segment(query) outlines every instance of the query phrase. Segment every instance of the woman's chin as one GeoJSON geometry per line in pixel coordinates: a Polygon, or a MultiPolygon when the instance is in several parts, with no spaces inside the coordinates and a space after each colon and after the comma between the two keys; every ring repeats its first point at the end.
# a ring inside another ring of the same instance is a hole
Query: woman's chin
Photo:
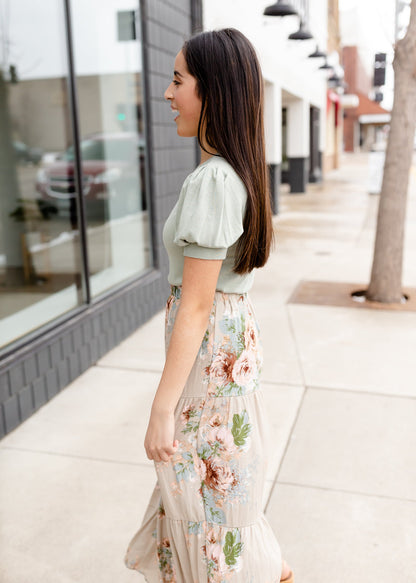
{"type": "Polygon", "coordinates": [[[186,129],[177,124],[177,135],[179,135],[181,137],[197,137],[197,131],[193,131],[188,129],[186,129]]]}

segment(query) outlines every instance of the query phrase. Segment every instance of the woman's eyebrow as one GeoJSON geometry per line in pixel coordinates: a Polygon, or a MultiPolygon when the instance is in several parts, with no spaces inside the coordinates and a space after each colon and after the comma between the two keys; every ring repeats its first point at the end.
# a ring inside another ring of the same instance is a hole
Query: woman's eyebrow
{"type": "Polygon", "coordinates": [[[175,69],[174,71],[174,75],[178,76],[179,77],[183,77],[183,75],[177,71],[175,69]]]}

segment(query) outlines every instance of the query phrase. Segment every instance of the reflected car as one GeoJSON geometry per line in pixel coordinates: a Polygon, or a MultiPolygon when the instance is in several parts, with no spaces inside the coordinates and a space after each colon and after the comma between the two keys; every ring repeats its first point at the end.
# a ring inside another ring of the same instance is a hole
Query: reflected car
{"type": "MultiPolygon", "coordinates": [[[[82,163],[82,177],[84,201],[87,219],[109,220],[146,209],[144,182],[144,141],[139,134],[123,132],[124,133],[102,133],[90,135],[81,141],[80,148],[82,163]]],[[[69,215],[72,223],[76,223],[76,186],[74,156],[74,147],[72,146],[58,156],[43,157],[44,162],[38,172],[36,186],[38,197],[39,209],[45,208],[45,202],[56,207],[57,215],[69,215]]]]}

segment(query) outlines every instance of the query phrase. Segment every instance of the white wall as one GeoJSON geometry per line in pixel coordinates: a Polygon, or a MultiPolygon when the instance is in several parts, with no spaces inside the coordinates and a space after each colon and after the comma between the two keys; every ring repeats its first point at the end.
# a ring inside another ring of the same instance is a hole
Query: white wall
{"type": "MultiPolygon", "coordinates": [[[[279,81],[280,86],[299,97],[307,97],[310,102],[318,107],[323,104],[324,74],[317,70],[323,60],[308,59],[307,55],[313,52],[317,41],[291,41],[287,38],[290,33],[296,31],[298,27],[298,17],[290,17],[280,18],[263,16],[264,8],[273,3],[273,0],[260,1],[246,0],[205,0],[203,4],[205,30],[228,27],[234,27],[242,31],[253,43],[258,53],[266,80],[273,82],[279,81]]],[[[310,18],[311,20],[310,29],[322,47],[325,48],[327,36],[327,0],[311,0],[310,18]]]]}
{"type": "MultiPolygon", "coordinates": [[[[266,133],[266,149],[268,162],[279,163],[281,159],[281,91],[291,95],[294,100],[300,99],[308,105],[314,105],[325,112],[326,102],[326,74],[318,69],[323,62],[323,59],[309,59],[308,55],[313,52],[317,42],[322,50],[326,50],[327,34],[327,0],[310,0],[310,30],[314,36],[314,40],[306,41],[296,41],[288,40],[288,35],[297,30],[299,21],[297,17],[287,17],[283,18],[262,16],[266,6],[273,4],[275,0],[204,0],[203,5],[204,29],[209,30],[230,27],[237,28],[246,35],[256,48],[266,82],[266,100],[265,111],[266,133]]],[[[291,143],[294,150],[304,152],[304,133],[302,131],[301,146],[291,143]]],[[[302,112],[306,106],[301,106],[302,112]]]]}

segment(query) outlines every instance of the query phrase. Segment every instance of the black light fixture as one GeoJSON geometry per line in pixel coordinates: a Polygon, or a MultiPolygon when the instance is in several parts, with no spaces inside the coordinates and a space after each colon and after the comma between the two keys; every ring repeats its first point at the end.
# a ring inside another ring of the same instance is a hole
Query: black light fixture
{"type": "Polygon", "coordinates": [[[316,45],[316,48],[314,52],[309,55],[308,54],[308,58],[321,58],[319,57],[326,58],[327,56],[327,55],[324,51],[320,51],[318,45],[316,45]]]}
{"type": "Polygon", "coordinates": [[[327,58],[325,56],[325,60],[324,64],[319,67],[319,69],[324,70],[329,70],[334,68],[332,66],[328,64],[327,58]]]}
{"type": "Polygon", "coordinates": [[[307,30],[305,22],[301,19],[299,30],[291,34],[287,37],[291,40],[309,40],[313,38],[313,35],[307,30]]]}
{"type": "Polygon", "coordinates": [[[344,81],[344,75],[342,67],[338,67],[333,70],[333,71],[332,75],[328,77],[327,81],[330,87],[342,88],[344,91],[346,87],[346,83],[344,81]]]}
{"type": "Polygon", "coordinates": [[[333,83],[337,85],[341,83],[342,79],[340,76],[338,76],[334,71],[330,77],[328,77],[328,82],[329,82],[333,83]]]}
{"type": "Polygon", "coordinates": [[[267,16],[277,16],[281,17],[293,15],[298,15],[298,11],[288,2],[284,0],[277,0],[276,3],[265,8],[263,14],[267,16]]]}

